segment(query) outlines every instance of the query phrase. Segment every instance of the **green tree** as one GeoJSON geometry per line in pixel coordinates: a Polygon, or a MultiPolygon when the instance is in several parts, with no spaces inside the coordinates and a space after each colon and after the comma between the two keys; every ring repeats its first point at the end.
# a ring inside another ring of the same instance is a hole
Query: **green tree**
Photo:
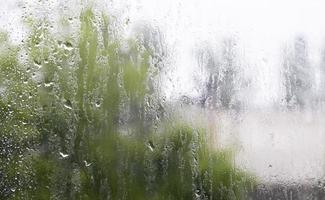
{"type": "Polygon", "coordinates": [[[87,8],[80,14],[80,28],[77,38],[58,38],[50,32],[51,24],[45,20],[31,21],[31,31],[24,47],[15,47],[9,44],[6,34],[1,35],[0,76],[0,112],[1,122],[0,157],[1,161],[0,170],[0,199],[7,199],[199,199],[232,199],[245,198],[249,186],[254,183],[254,179],[232,166],[231,155],[223,151],[215,151],[205,139],[205,131],[165,120],[160,122],[160,130],[154,131],[145,117],[151,92],[147,86],[151,75],[154,52],[134,39],[121,38],[112,34],[109,16],[96,16],[91,8],[87,8]],[[18,59],[19,52],[27,52],[28,59],[23,62],[18,59]]]}
{"type": "Polygon", "coordinates": [[[283,63],[284,71],[283,75],[284,75],[285,96],[285,100],[286,104],[289,109],[303,109],[311,105],[312,89],[312,81],[313,81],[311,68],[308,57],[308,53],[307,44],[306,40],[302,37],[297,37],[294,42],[293,50],[289,49],[289,52],[286,52],[285,58],[283,63]]]}

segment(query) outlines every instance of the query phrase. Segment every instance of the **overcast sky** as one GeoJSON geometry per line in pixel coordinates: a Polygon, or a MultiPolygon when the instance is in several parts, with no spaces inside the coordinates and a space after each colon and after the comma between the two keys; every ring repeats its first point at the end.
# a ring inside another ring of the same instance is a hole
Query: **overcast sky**
{"type": "MultiPolygon", "coordinates": [[[[252,81],[251,90],[253,98],[246,100],[255,105],[268,105],[280,98],[279,93],[281,86],[279,72],[281,53],[285,44],[292,42],[295,36],[302,35],[308,40],[308,46],[312,63],[316,66],[319,62],[321,49],[324,45],[325,27],[325,1],[319,0],[185,0],[110,0],[100,1],[109,12],[114,12],[130,20],[130,27],[140,22],[150,24],[155,27],[159,27],[163,34],[172,56],[173,74],[173,84],[166,85],[167,95],[176,96],[180,94],[197,95],[194,78],[201,75],[196,74],[197,64],[195,56],[195,50],[208,43],[216,47],[221,39],[227,37],[232,37],[236,39],[240,59],[246,74],[252,81]]],[[[0,0],[0,28],[8,30],[17,40],[22,37],[23,27],[18,25],[21,21],[21,16],[23,12],[22,5],[31,4],[32,0],[28,1],[16,0],[0,0]]],[[[46,12],[52,12],[56,9],[48,9],[52,6],[78,4],[87,0],[76,0],[72,1],[62,0],[44,1],[46,12]]]]}
{"type": "MultiPolygon", "coordinates": [[[[196,66],[195,58],[192,51],[201,46],[206,42],[216,45],[224,37],[234,37],[238,42],[239,53],[240,58],[245,66],[245,70],[253,81],[254,98],[252,104],[263,105],[271,104],[275,100],[279,98],[279,89],[281,86],[279,74],[281,57],[283,48],[286,43],[292,43],[294,38],[299,35],[305,37],[308,41],[308,46],[310,53],[311,61],[316,67],[319,61],[321,48],[324,44],[325,28],[325,14],[324,9],[325,5],[325,1],[317,0],[189,0],[185,1],[177,0],[166,0],[162,1],[154,0],[140,0],[128,2],[130,6],[129,14],[135,21],[145,19],[152,23],[160,27],[165,34],[169,45],[174,47],[174,54],[176,58],[177,73],[175,74],[178,84],[176,88],[182,88],[182,92],[192,94],[194,85],[192,77],[196,66]]],[[[180,92],[178,89],[174,92],[180,92]]]]}

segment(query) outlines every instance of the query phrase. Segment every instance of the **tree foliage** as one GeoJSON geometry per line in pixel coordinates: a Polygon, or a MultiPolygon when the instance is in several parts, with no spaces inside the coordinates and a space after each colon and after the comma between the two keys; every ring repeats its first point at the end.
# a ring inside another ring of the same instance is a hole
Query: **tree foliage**
{"type": "Polygon", "coordinates": [[[97,17],[89,7],[80,14],[80,27],[78,38],[59,39],[49,31],[50,24],[45,20],[39,20],[32,23],[30,34],[23,47],[16,47],[10,44],[5,33],[0,36],[1,47],[0,64],[0,136],[0,199],[216,199],[243,199],[254,182],[252,178],[234,167],[230,153],[225,151],[218,151],[209,146],[205,138],[206,132],[188,126],[170,122],[160,122],[161,129],[155,131],[150,125],[153,121],[147,118],[148,102],[151,98],[148,86],[149,77],[155,75],[152,62],[153,52],[135,39],[118,38],[111,33],[110,18],[104,15],[97,17]],[[23,61],[18,56],[23,52],[27,52],[27,59],[23,61]]]}

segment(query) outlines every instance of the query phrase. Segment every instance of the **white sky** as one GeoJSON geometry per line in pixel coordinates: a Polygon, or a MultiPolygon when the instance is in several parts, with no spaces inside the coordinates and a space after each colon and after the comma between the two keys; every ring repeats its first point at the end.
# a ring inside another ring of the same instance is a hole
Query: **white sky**
{"type": "Polygon", "coordinates": [[[175,59],[175,65],[177,69],[175,73],[175,79],[177,83],[177,89],[168,88],[176,93],[184,93],[193,94],[194,83],[193,80],[193,70],[196,66],[195,57],[193,57],[193,50],[207,41],[213,45],[217,45],[217,42],[223,37],[233,36],[239,39],[240,56],[245,66],[247,74],[253,79],[254,100],[250,103],[260,105],[267,105],[278,98],[280,84],[279,75],[279,65],[282,48],[285,42],[291,42],[296,35],[303,35],[308,39],[312,61],[318,63],[320,48],[323,43],[325,32],[325,12],[323,11],[325,6],[325,1],[317,0],[189,0],[185,1],[179,0],[142,0],[134,1],[130,0],[126,5],[129,5],[129,14],[134,21],[141,20],[145,20],[160,27],[166,35],[166,39],[169,45],[173,47],[175,59]],[[178,90],[182,87],[182,91],[178,90]]]}
{"type": "MultiPolygon", "coordinates": [[[[223,37],[236,37],[238,41],[239,55],[246,73],[253,81],[252,89],[254,98],[246,100],[255,105],[267,105],[278,99],[280,85],[279,72],[281,51],[285,42],[290,42],[297,34],[305,36],[308,40],[312,62],[318,63],[320,55],[320,48],[324,45],[325,27],[325,1],[321,0],[185,0],[109,0],[103,1],[108,10],[116,12],[125,17],[130,18],[131,25],[136,24],[140,21],[152,24],[160,28],[164,34],[167,44],[172,52],[173,78],[173,84],[167,84],[166,88],[168,96],[175,96],[181,94],[195,95],[195,83],[193,78],[196,65],[194,50],[206,43],[216,46],[223,37]]],[[[0,26],[7,30],[17,38],[22,35],[22,28],[16,25],[21,21],[22,10],[21,5],[32,2],[33,0],[28,1],[16,0],[0,0],[0,26]]],[[[53,5],[65,2],[70,2],[66,0],[51,0],[53,5]]],[[[71,2],[88,2],[85,0],[75,0],[71,2]]]]}

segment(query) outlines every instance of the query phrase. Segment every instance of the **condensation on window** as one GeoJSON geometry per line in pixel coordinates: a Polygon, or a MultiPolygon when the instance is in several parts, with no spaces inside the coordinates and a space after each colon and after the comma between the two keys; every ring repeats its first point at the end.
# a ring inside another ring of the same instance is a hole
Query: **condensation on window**
{"type": "Polygon", "coordinates": [[[14,0],[0,2],[0,199],[189,199],[252,199],[263,200],[324,199],[325,147],[324,143],[325,73],[323,7],[324,3],[317,1],[219,0],[192,0],[188,1],[174,0],[157,1],[75,0],[14,0]]]}

